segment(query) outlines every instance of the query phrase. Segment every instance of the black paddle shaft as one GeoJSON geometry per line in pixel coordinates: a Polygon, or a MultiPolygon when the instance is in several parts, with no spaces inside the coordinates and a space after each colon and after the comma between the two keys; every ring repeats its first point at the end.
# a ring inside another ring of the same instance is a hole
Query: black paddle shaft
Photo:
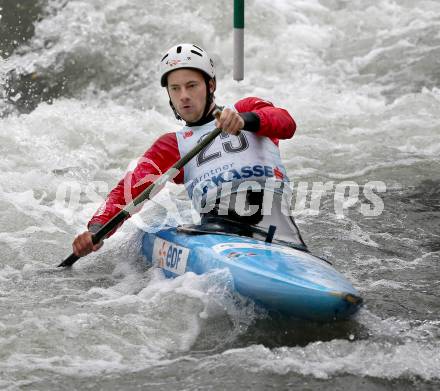
{"type": "MultiPolygon", "coordinates": [[[[140,194],[122,210],[106,223],[99,231],[92,235],[92,241],[94,245],[105,239],[106,235],[119,226],[124,220],[130,216],[139,205],[159,192],[169,180],[175,178],[182,167],[183,167],[204,148],[216,138],[222,131],[220,128],[216,128],[205,137],[191,150],[155,181],[151,184],[140,194]]],[[[80,258],[73,253],[57,266],[59,267],[70,267],[80,258]]],[[[217,116],[220,111],[218,109],[213,113],[217,116]]]]}

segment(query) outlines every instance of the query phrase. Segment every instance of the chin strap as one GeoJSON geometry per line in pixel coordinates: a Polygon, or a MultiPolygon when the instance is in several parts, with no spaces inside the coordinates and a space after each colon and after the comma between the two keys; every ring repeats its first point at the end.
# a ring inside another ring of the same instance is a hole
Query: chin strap
{"type": "MultiPolygon", "coordinates": [[[[201,118],[202,119],[203,119],[209,114],[211,110],[211,106],[214,100],[214,93],[210,91],[209,86],[209,80],[211,79],[205,78],[205,81],[207,92],[205,107],[203,114],[201,118]]],[[[214,79],[214,84],[215,82],[215,77],[214,79]]]]}
{"type": "Polygon", "coordinates": [[[181,116],[180,116],[172,103],[171,98],[169,101],[169,104],[172,109],[175,116],[177,120],[182,120],[181,116]]]}

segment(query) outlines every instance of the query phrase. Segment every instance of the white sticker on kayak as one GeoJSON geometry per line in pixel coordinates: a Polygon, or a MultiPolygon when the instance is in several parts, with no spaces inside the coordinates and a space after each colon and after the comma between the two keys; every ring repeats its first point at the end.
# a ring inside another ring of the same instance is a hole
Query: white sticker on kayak
{"type": "Polygon", "coordinates": [[[156,238],[154,242],[152,257],[152,260],[154,265],[164,269],[180,275],[185,273],[188,258],[189,254],[189,249],[175,244],[164,239],[156,238]]]}
{"type": "Polygon", "coordinates": [[[227,250],[240,249],[254,249],[263,250],[282,253],[288,255],[298,255],[298,250],[286,247],[277,246],[272,244],[266,244],[237,242],[235,243],[222,243],[214,245],[212,248],[215,252],[219,253],[227,250]]]}

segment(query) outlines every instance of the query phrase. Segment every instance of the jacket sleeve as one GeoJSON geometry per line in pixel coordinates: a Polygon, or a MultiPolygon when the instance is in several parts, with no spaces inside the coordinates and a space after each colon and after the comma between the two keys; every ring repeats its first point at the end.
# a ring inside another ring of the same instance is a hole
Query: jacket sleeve
{"type": "Polygon", "coordinates": [[[296,129],[296,124],[294,120],[286,110],[275,107],[272,103],[256,97],[250,97],[239,100],[235,105],[235,107],[239,113],[246,113],[250,112],[256,114],[259,120],[259,127],[256,132],[257,135],[269,137],[276,143],[278,143],[278,139],[288,139],[292,137],[296,129]]]}
{"type": "MultiPolygon", "coordinates": [[[[129,203],[135,198],[162,174],[166,172],[180,157],[176,135],[175,133],[166,133],[154,142],[154,143],[144,154],[139,160],[135,169],[129,172],[121,179],[117,185],[108,195],[105,201],[95,213],[88,224],[88,229],[95,233],[101,226],[105,224],[129,203]]],[[[178,175],[174,178],[174,182],[179,184],[183,183],[183,170],[181,170],[178,175]]],[[[117,228],[108,235],[111,236],[117,228]]]]}

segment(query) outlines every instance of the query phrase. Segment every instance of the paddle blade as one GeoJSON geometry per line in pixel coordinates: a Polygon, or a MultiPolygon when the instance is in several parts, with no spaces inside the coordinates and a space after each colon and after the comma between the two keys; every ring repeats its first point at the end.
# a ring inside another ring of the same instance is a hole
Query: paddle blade
{"type": "Polygon", "coordinates": [[[69,267],[73,265],[80,257],[78,257],[73,253],[68,257],[63,261],[63,262],[58,265],[58,267],[69,267]]]}

